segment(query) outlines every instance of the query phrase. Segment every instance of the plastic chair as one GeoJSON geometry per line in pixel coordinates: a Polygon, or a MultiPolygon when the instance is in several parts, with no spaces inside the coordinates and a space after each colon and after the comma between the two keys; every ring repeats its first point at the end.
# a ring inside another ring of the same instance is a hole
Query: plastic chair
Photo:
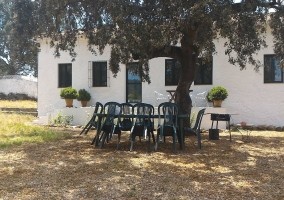
{"type": "MultiPolygon", "coordinates": [[[[195,124],[193,128],[185,127],[184,128],[184,135],[183,133],[184,137],[186,134],[193,133],[197,135],[198,141],[198,149],[201,149],[201,138],[200,127],[201,123],[205,110],[206,109],[203,109],[199,110],[199,111],[197,115],[195,124]]],[[[183,140],[184,142],[184,139],[183,140]]]]}
{"type": "Polygon", "coordinates": [[[205,101],[206,107],[209,107],[208,100],[207,102],[207,97],[208,91],[205,91],[197,94],[196,94],[194,102],[195,107],[196,107],[196,103],[199,101],[200,102],[201,100],[204,104],[205,101]]]}
{"type": "Polygon", "coordinates": [[[124,103],[120,104],[120,112],[118,122],[119,127],[121,131],[131,131],[131,130],[133,123],[133,112],[132,114],[133,109],[133,105],[129,103],[124,103]]]}
{"type": "Polygon", "coordinates": [[[102,148],[106,140],[111,140],[114,134],[117,134],[118,136],[117,146],[116,149],[120,148],[119,147],[119,143],[121,134],[121,131],[115,122],[115,116],[117,113],[117,109],[119,109],[118,113],[119,112],[120,114],[120,104],[116,102],[109,102],[104,105],[103,114],[107,114],[105,115],[107,116],[103,117],[100,129],[97,134],[99,134],[96,136],[97,141],[96,144],[101,141],[100,145],[100,149],[102,148]],[[101,138],[100,135],[101,131],[102,133],[101,138]]]}
{"type": "Polygon", "coordinates": [[[169,95],[167,96],[161,93],[159,93],[156,91],[154,91],[156,100],[155,101],[155,106],[156,106],[159,100],[168,101],[169,101],[169,95]]]}
{"type": "Polygon", "coordinates": [[[86,135],[92,127],[99,128],[97,127],[97,123],[98,117],[95,115],[98,113],[102,113],[103,109],[103,104],[102,104],[99,102],[97,102],[95,107],[94,112],[92,117],[83,129],[80,134],[80,135],[85,132],[86,135]]]}
{"type": "Polygon", "coordinates": [[[155,144],[154,129],[154,119],[153,121],[154,108],[152,105],[144,103],[138,103],[133,106],[133,113],[135,113],[135,118],[133,122],[133,126],[132,126],[130,135],[131,141],[130,151],[132,151],[136,136],[139,136],[141,142],[141,137],[142,137],[146,140],[148,136],[148,141],[147,150],[150,151],[151,137],[151,135],[155,144]]]}
{"type": "MultiPolygon", "coordinates": [[[[173,137],[173,141],[174,151],[176,154],[176,145],[178,137],[178,133],[177,135],[178,129],[178,120],[177,120],[179,112],[179,108],[177,104],[169,102],[164,102],[166,103],[161,103],[158,108],[158,115],[159,115],[157,132],[157,136],[156,140],[155,151],[157,151],[159,142],[160,141],[162,141],[163,137],[165,142],[165,136],[171,136],[173,137]],[[163,119],[163,123],[162,121],[163,119]]],[[[180,142],[182,141],[180,140],[179,140],[180,142]]]]}

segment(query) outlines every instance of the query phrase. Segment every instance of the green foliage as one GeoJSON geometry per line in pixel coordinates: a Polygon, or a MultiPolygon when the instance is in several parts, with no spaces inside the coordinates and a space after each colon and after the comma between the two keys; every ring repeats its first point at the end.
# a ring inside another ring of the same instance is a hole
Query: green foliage
{"type": "Polygon", "coordinates": [[[77,90],[71,87],[69,87],[61,89],[60,94],[61,98],[66,99],[76,99],[78,97],[78,93],[77,90]]]}
{"type": "Polygon", "coordinates": [[[33,13],[30,11],[34,8],[31,2],[25,1],[18,1],[18,2],[6,0],[2,0],[0,3],[0,75],[14,75],[19,74],[26,75],[31,73],[35,76],[37,76],[37,64],[38,45],[37,41],[33,39],[32,34],[31,28],[35,28],[32,18],[33,13]],[[20,19],[18,20],[19,24],[15,25],[12,20],[16,18],[20,19]],[[23,12],[19,11],[23,9],[23,12]],[[17,13],[13,12],[17,10],[17,13]],[[17,40],[17,42],[13,41],[17,40]]]}
{"type": "Polygon", "coordinates": [[[216,86],[214,87],[208,92],[207,97],[208,101],[211,102],[214,100],[224,100],[228,97],[228,93],[226,89],[220,86],[216,86]]]}
{"type": "MultiPolygon", "coordinates": [[[[257,69],[262,66],[262,62],[257,61],[253,55],[266,46],[265,33],[268,26],[267,19],[270,7],[274,7],[275,13],[270,15],[271,21],[275,21],[273,28],[274,43],[279,42],[277,46],[278,53],[284,54],[284,48],[282,48],[284,41],[283,27],[284,7],[282,1],[269,1],[265,0],[253,1],[243,1],[237,4],[232,1],[189,0],[185,1],[159,0],[155,1],[111,0],[57,1],[52,0],[38,1],[12,1],[13,13],[10,21],[12,29],[8,33],[13,44],[17,45],[18,49],[25,49],[30,46],[35,46],[35,38],[39,38],[49,42],[50,47],[54,48],[54,56],[59,58],[62,51],[68,52],[73,61],[77,57],[76,48],[79,33],[87,39],[88,49],[95,54],[97,50],[102,54],[106,46],[111,46],[109,66],[115,77],[120,70],[121,63],[126,65],[136,60],[139,64],[135,67],[143,82],[151,82],[149,74],[150,68],[148,61],[153,58],[162,57],[174,58],[180,62],[182,71],[176,91],[176,103],[180,105],[181,112],[189,114],[189,105],[188,90],[194,81],[197,68],[196,63],[198,57],[208,60],[216,53],[216,39],[225,38],[219,41],[217,45],[224,46],[224,51],[228,58],[228,62],[243,69],[249,64],[257,69]]],[[[4,0],[7,4],[11,1],[4,0]]],[[[284,66],[284,61],[279,63],[284,66]]]]}
{"type": "Polygon", "coordinates": [[[89,101],[91,98],[91,96],[89,92],[84,89],[80,89],[78,92],[78,95],[77,100],[80,101],[89,101]]]}
{"type": "Polygon", "coordinates": [[[73,120],[74,116],[72,114],[71,116],[67,115],[62,115],[61,111],[60,111],[55,118],[51,119],[49,123],[49,125],[53,126],[68,127],[66,126],[71,125],[71,123],[73,120]]]}

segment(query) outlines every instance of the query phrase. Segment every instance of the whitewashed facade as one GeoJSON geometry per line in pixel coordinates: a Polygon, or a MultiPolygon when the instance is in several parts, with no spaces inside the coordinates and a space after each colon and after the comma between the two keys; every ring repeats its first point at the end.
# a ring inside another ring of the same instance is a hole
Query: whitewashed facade
{"type": "MultiPolygon", "coordinates": [[[[230,65],[227,57],[224,52],[224,40],[220,39],[216,44],[218,54],[213,57],[213,85],[192,85],[191,87],[193,96],[198,93],[208,90],[217,85],[224,87],[228,90],[229,96],[223,103],[221,107],[226,108],[226,113],[234,113],[232,123],[237,123],[244,121],[250,124],[259,125],[265,125],[284,126],[284,83],[264,83],[264,69],[260,67],[259,72],[255,72],[252,66],[247,65],[246,69],[241,71],[238,67],[230,65]]],[[[87,48],[87,41],[81,38],[77,44],[76,51],[78,55],[76,61],[72,62],[72,87],[79,89],[87,89],[92,95],[91,101],[87,103],[90,106],[95,105],[95,102],[105,103],[109,101],[116,101],[121,103],[126,101],[126,69],[124,65],[120,65],[121,70],[115,79],[109,71],[107,87],[89,87],[88,72],[88,63],[91,61],[109,61],[110,49],[106,48],[103,55],[93,55],[87,48]]],[[[65,107],[65,102],[61,99],[59,94],[61,89],[58,86],[58,65],[64,63],[71,63],[71,58],[68,53],[62,52],[60,58],[54,58],[53,51],[49,46],[45,39],[41,43],[41,51],[38,58],[39,63],[38,74],[38,110],[39,116],[45,116],[52,109],[59,109],[65,107]]],[[[155,100],[154,90],[167,95],[166,89],[176,89],[176,86],[165,86],[165,58],[155,58],[150,61],[150,70],[151,84],[146,83],[142,83],[142,102],[154,104],[155,100]]],[[[273,54],[273,49],[272,42],[268,42],[268,47],[259,51],[255,57],[263,63],[265,54],[273,54]]],[[[74,107],[80,107],[80,101],[74,100],[74,107]]],[[[268,35],[266,41],[272,41],[272,36],[268,35]]]]}

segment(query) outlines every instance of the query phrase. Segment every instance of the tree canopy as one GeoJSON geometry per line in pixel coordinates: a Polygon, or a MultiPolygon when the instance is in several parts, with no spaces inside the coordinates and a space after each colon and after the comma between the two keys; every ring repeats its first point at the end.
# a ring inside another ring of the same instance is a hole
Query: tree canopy
{"type": "Polygon", "coordinates": [[[229,62],[244,69],[247,62],[258,69],[262,64],[252,56],[266,45],[265,33],[270,24],[274,38],[275,52],[278,56],[284,53],[284,28],[283,24],[284,8],[282,0],[243,0],[237,3],[232,0],[59,0],[12,0],[13,12],[10,17],[12,20],[10,33],[14,40],[10,40],[22,47],[26,45],[36,45],[35,39],[46,37],[50,39],[50,46],[54,48],[54,56],[60,56],[60,51],[68,51],[72,59],[76,58],[75,46],[79,35],[88,38],[88,49],[95,53],[101,53],[106,45],[111,45],[111,52],[109,66],[115,77],[120,70],[119,63],[126,64],[136,59],[140,64],[139,73],[143,81],[150,82],[148,60],[157,57],[169,57],[178,60],[181,65],[181,74],[177,88],[176,100],[184,113],[190,113],[191,100],[188,96],[188,90],[194,80],[197,68],[197,58],[210,59],[212,55],[216,53],[215,41],[221,38],[226,38],[225,47],[229,62]]]}
{"type": "Polygon", "coordinates": [[[32,73],[36,76],[37,74],[37,59],[38,47],[33,43],[31,41],[33,37],[26,37],[26,35],[22,35],[20,30],[15,30],[13,22],[16,14],[19,11],[14,9],[16,9],[14,2],[10,1],[0,1],[0,74],[5,75],[9,75],[22,74],[24,75],[32,73]]]}

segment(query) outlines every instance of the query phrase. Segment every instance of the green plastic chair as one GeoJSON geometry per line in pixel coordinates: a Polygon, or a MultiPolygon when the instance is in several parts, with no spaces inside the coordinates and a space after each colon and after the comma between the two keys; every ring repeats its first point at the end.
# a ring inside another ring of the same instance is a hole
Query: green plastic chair
{"type": "MultiPolygon", "coordinates": [[[[206,109],[203,109],[199,110],[199,111],[197,115],[195,124],[193,128],[185,127],[184,128],[184,135],[183,133],[184,137],[185,137],[187,133],[193,133],[197,135],[198,141],[198,149],[201,149],[201,138],[200,127],[201,123],[205,110],[206,109]]],[[[184,142],[184,139],[183,140],[184,142]]]]}
{"type": "MultiPolygon", "coordinates": [[[[169,102],[164,102],[166,103],[161,103],[158,107],[158,113],[159,117],[158,122],[157,135],[155,149],[155,151],[157,151],[159,142],[163,140],[164,137],[164,141],[165,143],[165,136],[169,136],[173,137],[173,141],[174,151],[176,154],[176,144],[178,140],[178,120],[177,120],[179,112],[179,108],[177,104],[169,102]]],[[[181,142],[181,140],[178,141],[181,142]]]]}
{"type": "Polygon", "coordinates": [[[142,137],[146,140],[148,136],[148,141],[147,150],[151,152],[151,135],[155,144],[154,129],[154,121],[152,116],[154,115],[154,108],[152,105],[144,103],[138,103],[133,106],[133,113],[135,113],[135,118],[133,121],[133,126],[132,126],[130,135],[131,141],[130,151],[132,151],[135,140],[136,137],[139,136],[141,142],[141,137],[142,137]]]}

